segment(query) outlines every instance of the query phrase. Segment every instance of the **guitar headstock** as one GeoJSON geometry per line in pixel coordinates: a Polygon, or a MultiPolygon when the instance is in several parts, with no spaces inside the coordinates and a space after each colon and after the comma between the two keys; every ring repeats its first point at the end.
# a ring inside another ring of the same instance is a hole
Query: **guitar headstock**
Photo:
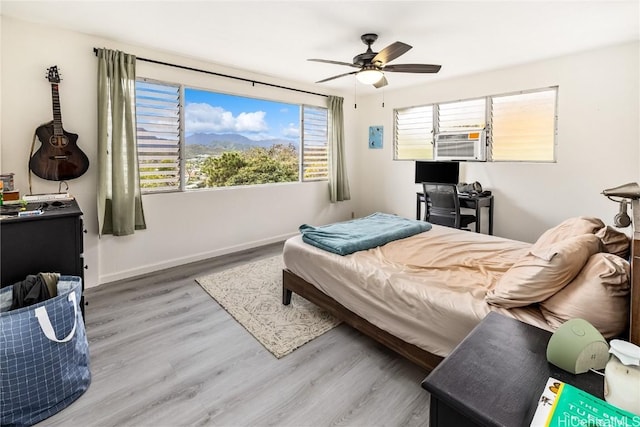
{"type": "Polygon", "coordinates": [[[47,69],[47,78],[50,83],[59,83],[61,80],[57,67],[55,65],[47,69]]]}

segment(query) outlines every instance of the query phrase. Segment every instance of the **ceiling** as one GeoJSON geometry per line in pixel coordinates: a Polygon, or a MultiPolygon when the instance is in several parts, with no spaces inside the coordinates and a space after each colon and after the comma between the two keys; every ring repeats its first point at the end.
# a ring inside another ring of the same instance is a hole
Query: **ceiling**
{"type": "MultiPolygon", "coordinates": [[[[350,62],[355,55],[366,51],[366,46],[359,40],[362,34],[372,32],[380,35],[373,47],[376,52],[395,41],[401,41],[413,46],[412,50],[390,64],[413,63],[442,64],[439,74],[386,73],[390,89],[490,70],[639,39],[640,15],[638,0],[616,1],[578,1],[574,0],[536,1],[213,1],[0,1],[0,11],[3,15],[123,42],[307,84],[355,69],[346,66],[309,62],[308,57],[350,62]]],[[[354,76],[350,76],[315,85],[320,92],[323,87],[339,90],[354,90],[354,76]]],[[[372,93],[380,89],[358,84],[358,94],[372,93]]]]}

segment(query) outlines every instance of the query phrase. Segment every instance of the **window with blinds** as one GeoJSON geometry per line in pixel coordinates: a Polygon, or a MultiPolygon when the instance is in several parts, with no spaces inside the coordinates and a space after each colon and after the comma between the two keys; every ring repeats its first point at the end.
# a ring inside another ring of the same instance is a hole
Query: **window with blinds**
{"type": "Polygon", "coordinates": [[[140,183],[141,189],[144,193],[176,190],[180,189],[180,86],[138,80],[136,84],[136,109],[138,160],[140,175],[140,183]]]}
{"type": "Polygon", "coordinates": [[[139,79],[136,83],[137,146],[141,189],[144,194],[173,191],[186,191],[207,188],[303,181],[327,180],[329,170],[328,109],[315,106],[292,104],[189,88],[182,85],[139,79]]]}
{"type": "Polygon", "coordinates": [[[302,108],[302,147],[301,176],[304,181],[324,180],[328,179],[328,109],[305,105],[302,108]]]}
{"type": "Polygon", "coordinates": [[[492,97],[491,110],[492,133],[491,156],[494,161],[532,161],[551,162],[555,160],[556,109],[557,87],[545,90],[492,97]]]}
{"type": "Polygon", "coordinates": [[[394,160],[433,160],[434,135],[439,135],[456,132],[462,132],[486,129],[489,151],[487,161],[510,161],[555,162],[557,117],[556,108],[558,87],[547,88],[516,93],[487,96],[482,98],[395,109],[394,114],[394,160]]]}
{"type": "Polygon", "coordinates": [[[413,107],[394,110],[394,160],[426,160],[433,159],[433,105],[413,107]]]}

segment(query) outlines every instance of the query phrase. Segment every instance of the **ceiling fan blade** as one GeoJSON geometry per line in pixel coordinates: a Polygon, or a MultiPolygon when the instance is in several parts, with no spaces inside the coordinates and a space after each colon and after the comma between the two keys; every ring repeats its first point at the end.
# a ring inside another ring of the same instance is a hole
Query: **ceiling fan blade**
{"type": "Polygon", "coordinates": [[[398,64],[394,65],[390,65],[383,67],[384,71],[400,72],[415,73],[437,73],[441,69],[441,65],[421,64],[398,64]]]}
{"type": "Polygon", "coordinates": [[[383,65],[393,60],[402,55],[412,48],[410,45],[397,41],[386,47],[379,52],[372,58],[371,63],[381,62],[383,65]]]}
{"type": "Polygon", "coordinates": [[[340,65],[350,66],[351,67],[360,68],[360,66],[356,64],[338,61],[321,59],[306,59],[309,61],[325,63],[340,65]]]}
{"type": "Polygon", "coordinates": [[[359,72],[360,71],[352,71],[354,72],[350,72],[334,76],[315,82],[317,83],[321,83],[326,82],[331,80],[349,75],[355,74],[359,72]]]}
{"type": "Polygon", "coordinates": [[[389,83],[388,82],[384,75],[383,75],[381,79],[377,82],[372,85],[376,88],[380,88],[385,86],[389,83]]]}

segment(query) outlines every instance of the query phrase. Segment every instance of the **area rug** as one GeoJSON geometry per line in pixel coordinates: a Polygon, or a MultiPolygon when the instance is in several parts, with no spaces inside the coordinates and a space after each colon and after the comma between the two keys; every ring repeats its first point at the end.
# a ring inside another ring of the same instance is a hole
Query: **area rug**
{"type": "Polygon", "coordinates": [[[294,293],[290,305],[282,305],[282,273],[283,263],[281,255],[278,255],[235,267],[196,279],[202,288],[206,291],[271,353],[277,358],[283,357],[308,342],[337,326],[341,322],[330,314],[294,293]]]}

